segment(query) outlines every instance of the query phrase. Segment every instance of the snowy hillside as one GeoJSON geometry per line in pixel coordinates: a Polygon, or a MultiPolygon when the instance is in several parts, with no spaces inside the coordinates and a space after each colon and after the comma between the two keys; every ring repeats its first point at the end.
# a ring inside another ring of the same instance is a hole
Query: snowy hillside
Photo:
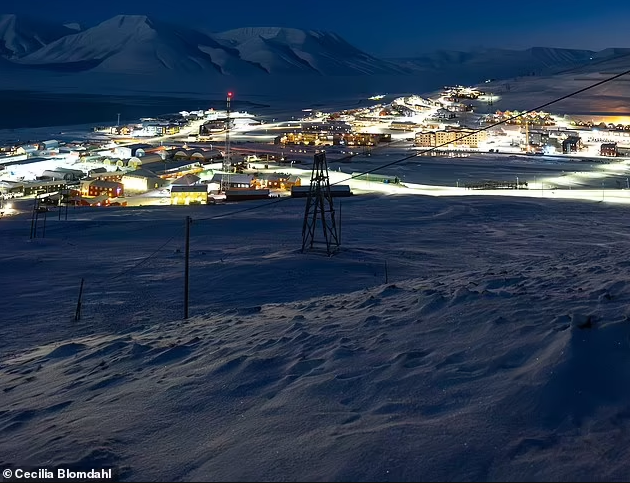
{"type": "Polygon", "coordinates": [[[66,27],[22,17],[11,14],[0,14],[0,57],[11,58],[15,58],[23,56],[40,48],[72,32],[72,30],[66,27]]]}
{"type": "Polygon", "coordinates": [[[628,411],[630,361],[628,208],[623,205],[478,196],[447,198],[366,195],[342,200],[342,251],[332,258],[298,252],[304,200],[296,200],[220,219],[198,220],[244,208],[240,206],[116,209],[70,209],[68,222],[49,215],[45,237],[28,242],[30,216],[0,219],[0,258],[4,316],[0,331],[0,383],[4,402],[0,415],[2,467],[17,463],[75,468],[116,467],[123,481],[587,481],[625,481],[630,470],[630,422],[628,411]],[[184,217],[196,218],[191,228],[191,319],[182,320],[184,217]],[[85,277],[83,319],[73,322],[80,277],[85,277]]]}
{"type": "Polygon", "coordinates": [[[276,73],[292,72],[296,70],[314,73],[333,73],[337,75],[406,73],[406,71],[392,63],[390,65],[363,52],[349,44],[336,34],[331,33],[284,28],[243,28],[215,34],[215,38],[224,44],[237,49],[242,58],[262,65],[266,71],[276,73]]]}
{"type": "Polygon", "coordinates": [[[524,50],[492,49],[477,50],[472,52],[440,51],[408,59],[396,59],[400,64],[409,69],[419,73],[437,71],[459,72],[463,78],[460,82],[479,82],[486,79],[506,79],[519,76],[542,75],[556,74],[568,69],[582,68],[586,71],[592,71],[590,65],[606,60],[615,59],[628,53],[630,49],[606,49],[600,52],[585,50],[537,47],[524,50]]]}
{"type": "Polygon", "coordinates": [[[395,73],[403,71],[396,66],[374,58],[351,46],[336,35],[292,29],[244,29],[218,34],[209,34],[152,20],[145,16],[120,15],[89,29],[65,36],[20,59],[20,64],[55,70],[87,71],[105,73],[144,74],[169,73],[238,75],[307,73],[321,75],[346,75],[395,73]]]}
{"type": "MultiPolygon", "coordinates": [[[[630,70],[630,49],[607,49],[606,54],[589,61],[589,64],[566,70],[555,75],[546,76],[520,77],[480,85],[483,89],[499,96],[489,110],[504,109],[529,109],[549,101],[583,89],[630,70]]],[[[630,75],[626,75],[555,104],[553,108],[553,112],[572,114],[615,115],[627,115],[630,98],[630,75]]]]}
{"type": "MultiPolygon", "coordinates": [[[[224,73],[220,65],[214,62],[212,57],[203,53],[185,37],[187,32],[155,22],[144,16],[124,16],[120,15],[91,28],[65,37],[21,59],[21,63],[45,67],[50,65],[61,66],[80,65],[79,70],[91,70],[96,72],[133,73],[146,74],[164,72],[192,73],[197,72],[224,73]]],[[[211,44],[212,40],[197,34],[196,42],[211,44]]]]}

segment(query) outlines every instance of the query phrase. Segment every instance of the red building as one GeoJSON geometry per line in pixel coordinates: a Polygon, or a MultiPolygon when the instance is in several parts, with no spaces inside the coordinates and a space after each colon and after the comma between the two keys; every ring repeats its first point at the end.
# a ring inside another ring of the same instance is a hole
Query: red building
{"type": "Polygon", "coordinates": [[[603,156],[612,157],[616,157],[618,153],[617,152],[617,144],[615,143],[603,143],[600,147],[600,155],[603,156]]]}
{"type": "Polygon", "coordinates": [[[102,195],[106,195],[112,198],[120,197],[124,196],[124,185],[119,182],[99,180],[94,180],[88,185],[88,189],[87,196],[94,197],[102,195]]]}

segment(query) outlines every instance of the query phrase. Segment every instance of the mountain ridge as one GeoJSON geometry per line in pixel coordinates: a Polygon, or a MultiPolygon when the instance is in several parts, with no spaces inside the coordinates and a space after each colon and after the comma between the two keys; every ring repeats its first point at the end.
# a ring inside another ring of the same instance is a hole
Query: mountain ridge
{"type": "MultiPolygon", "coordinates": [[[[3,56],[18,66],[45,68],[49,65],[79,66],[78,70],[114,73],[144,73],[154,74],[166,71],[222,75],[287,74],[345,75],[398,74],[407,72],[397,65],[374,57],[354,47],[336,34],[320,31],[282,28],[278,27],[234,29],[226,32],[214,33],[173,25],[141,15],[118,15],[93,27],[82,30],[65,28],[69,32],[48,42],[26,44],[20,49],[12,49],[12,56],[3,56]]],[[[7,20],[6,37],[13,38],[11,23],[7,20]]]]}
{"type": "Polygon", "coordinates": [[[282,27],[246,27],[219,32],[173,24],[144,15],[118,15],[90,27],[77,24],[60,24],[12,15],[0,15],[0,70],[5,73],[2,88],[52,88],[53,84],[69,89],[86,89],[109,90],[112,81],[119,88],[133,85],[136,90],[171,91],[174,85],[188,84],[195,90],[234,88],[258,94],[274,89],[280,92],[335,89],[339,83],[346,83],[347,90],[366,92],[386,90],[392,92],[429,91],[451,83],[475,85],[490,79],[503,80],[525,77],[532,78],[568,73],[583,74],[614,71],[630,67],[630,48],[610,48],[602,50],[569,49],[538,46],[522,50],[487,48],[468,51],[441,50],[412,57],[380,58],[367,53],[333,32],[282,27]],[[272,77],[273,81],[265,82],[266,77],[272,77]]]}

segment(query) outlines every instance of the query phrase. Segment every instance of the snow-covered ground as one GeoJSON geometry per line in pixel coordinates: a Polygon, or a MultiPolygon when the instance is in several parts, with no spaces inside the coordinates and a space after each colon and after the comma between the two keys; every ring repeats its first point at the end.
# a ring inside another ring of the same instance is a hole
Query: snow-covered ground
{"type": "Polygon", "coordinates": [[[457,480],[626,480],[630,469],[628,408],[630,364],[628,206],[618,204],[491,196],[443,197],[373,194],[341,200],[341,252],[332,257],[299,253],[304,200],[289,199],[258,210],[240,211],[259,202],[223,206],[69,209],[68,222],[49,213],[44,238],[40,217],[37,238],[29,241],[30,217],[23,215],[0,219],[0,284],[4,313],[0,327],[2,408],[0,415],[2,466],[116,467],[123,480],[276,480],[370,481],[457,480]],[[190,252],[190,319],[183,320],[184,231],[186,215],[192,216],[190,252]],[[73,321],[81,277],[85,279],[81,321],[73,321]]]}
{"type": "MultiPolygon", "coordinates": [[[[492,106],[485,106],[490,113],[498,110],[531,109],[548,102],[593,85],[628,69],[630,64],[622,68],[612,69],[605,72],[581,74],[577,73],[538,77],[523,77],[498,81],[480,85],[482,89],[497,95],[501,98],[494,98],[492,106]]],[[[628,115],[628,99],[630,95],[630,87],[627,75],[558,102],[544,110],[556,113],[575,115],[584,115],[588,117],[623,115],[628,115]]]]}

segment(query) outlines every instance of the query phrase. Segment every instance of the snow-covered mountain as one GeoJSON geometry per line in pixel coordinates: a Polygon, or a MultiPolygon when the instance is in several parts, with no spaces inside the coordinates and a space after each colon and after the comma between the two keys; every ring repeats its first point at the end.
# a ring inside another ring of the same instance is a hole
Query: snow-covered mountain
{"type": "Polygon", "coordinates": [[[80,31],[84,30],[81,24],[74,22],[70,22],[72,23],[67,23],[63,26],[74,31],[80,31]]]}
{"type": "Polygon", "coordinates": [[[539,47],[535,47],[526,50],[486,49],[469,52],[451,51],[439,51],[416,57],[396,60],[401,66],[418,73],[423,73],[439,71],[444,72],[456,72],[464,78],[461,82],[472,82],[490,78],[504,79],[513,77],[549,75],[561,73],[567,70],[577,70],[592,71],[591,65],[596,70],[601,63],[625,58],[626,64],[630,49],[607,49],[600,51],[539,47]]]}
{"type": "Polygon", "coordinates": [[[371,56],[351,45],[336,34],[318,31],[283,28],[241,28],[213,35],[224,46],[236,49],[242,59],[260,64],[270,73],[284,73],[294,71],[321,73],[334,73],[338,75],[407,73],[394,63],[387,63],[371,56]]]}
{"type": "MultiPolygon", "coordinates": [[[[169,23],[138,15],[119,15],[90,28],[74,24],[58,25],[45,21],[34,21],[10,15],[0,16],[0,79],[0,89],[24,89],[53,91],[112,92],[195,93],[200,95],[234,88],[242,95],[293,95],[301,100],[306,95],[338,93],[353,96],[369,96],[375,92],[430,93],[447,84],[477,84],[485,80],[526,79],[530,82],[546,76],[565,74],[583,77],[602,72],[614,72],[630,67],[630,49],[607,49],[599,51],[535,47],[527,50],[487,49],[470,52],[440,51],[411,58],[387,59],[377,58],[351,45],[338,35],[330,32],[272,27],[242,28],[218,33],[169,23]],[[260,82],[268,76],[274,76],[273,82],[260,82]],[[40,71],[34,77],[33,69],[40,71]]],[[[625,102],[630,93],[622,92],[617,104],[625,102]]]]}
{"type": "Polygon", "coordinates": [[[46,45],[71,33],[72,29],[62,26],[29,18],[19,17],[13,14],[0,15],[0,57],[12,59],[23,56],[35,51],[46,45]]]}
{"type": "Polygon", "coordinates": [[[169,72],[237,75],[306,73],[320,75],[396,74],[406,72],[395,64],[375,58],[352,46],[335,34],[320,32],[278,28],[252,29],[239,29],[219,34],[214,34],[168,24],[143,16],[119,15],[84,31],[75,31],[27,53],[14,62],[19,64],[53,70],[135,74],[153,74],[169,72]]]}

